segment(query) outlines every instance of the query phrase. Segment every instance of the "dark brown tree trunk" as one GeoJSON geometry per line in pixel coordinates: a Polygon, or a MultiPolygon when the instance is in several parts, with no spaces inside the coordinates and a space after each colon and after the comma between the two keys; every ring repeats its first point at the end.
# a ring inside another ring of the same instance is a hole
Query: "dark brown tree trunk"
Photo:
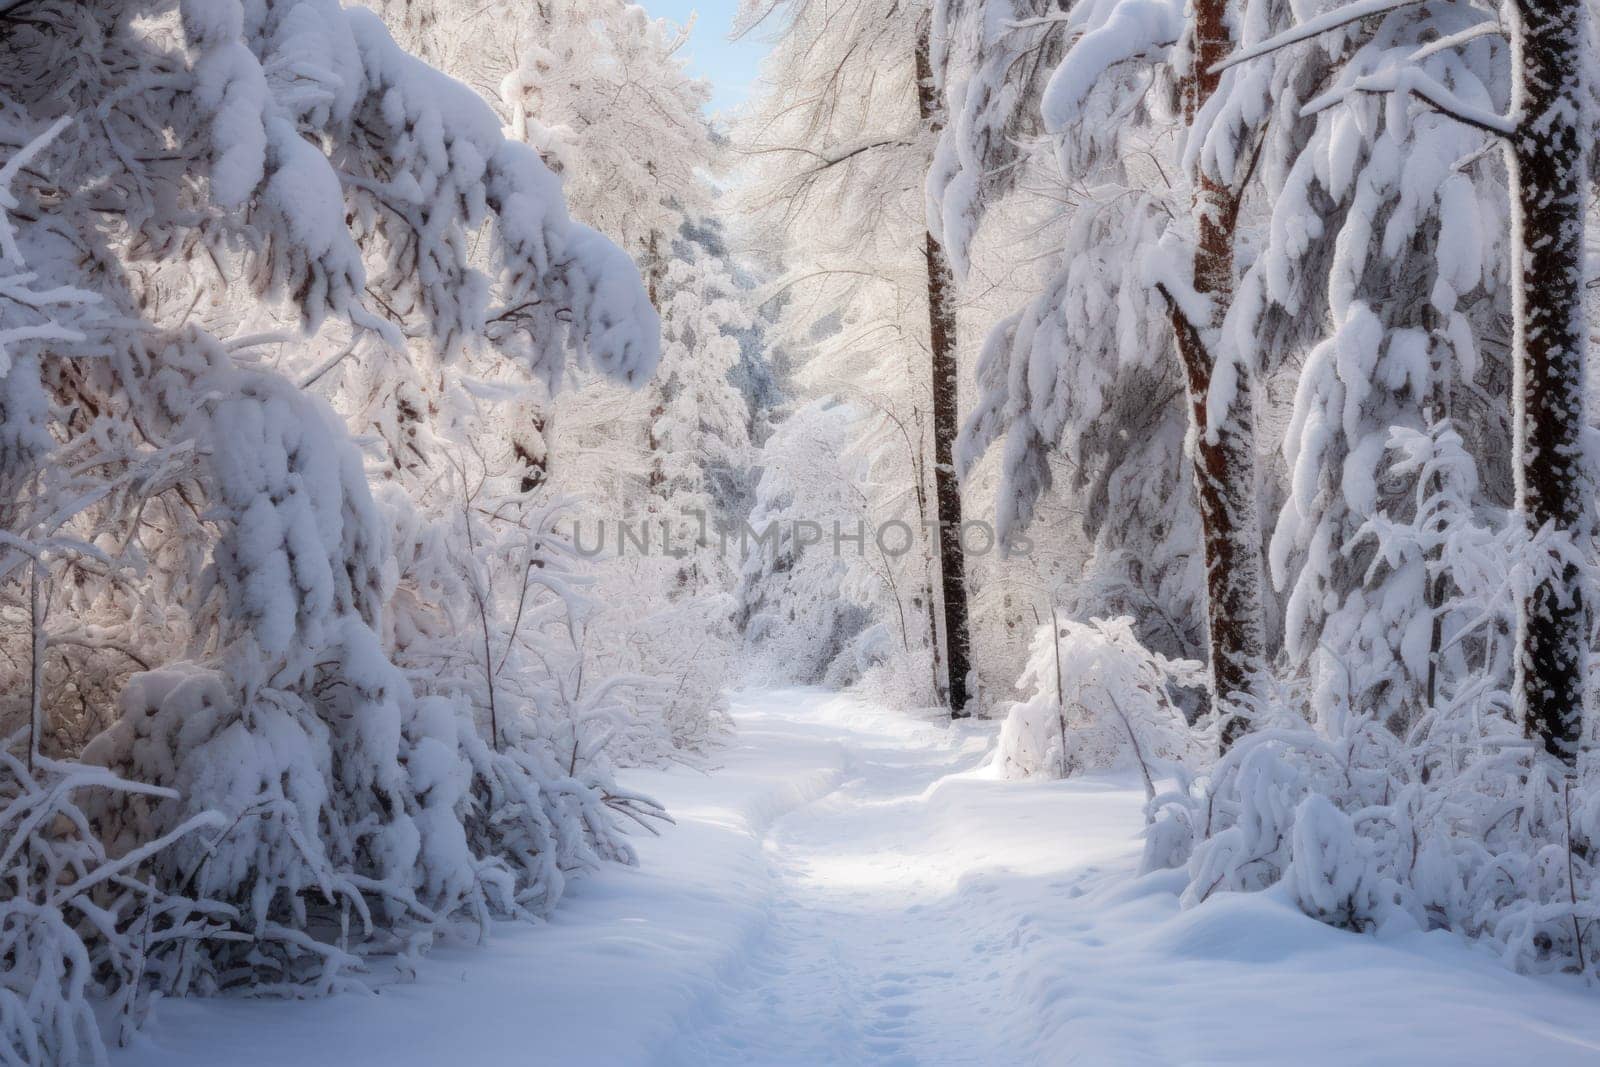
{"type": "MultiPolygon", "coordinates": [[[[1265,663],[1260,582],[1260,536],[1256,497],[1253,384],[1249,369],[1241,366],[1232,401],[1220,422],[1211,425],[1208,402],[1216,357],[1210,346],[1233,296],[1234,240],[1243,187],[1230,189],[1203,172],[1197,175],[1192,208],[1196,231],[1193,267],[1193,288],[1211,301],[1211,321],[1192,323],[1174,300],[1169,301],[1177,351],[1186,378],[1194,445],[1193,462],[1207,579],[1208,652],[1214,705],[1225,718],[1220,742],[1223,753],[1250,727],[1241,698],[1250,694],[1265,663]]],[[[1224,0],[1196,0],[1194,72],[1185,94],[1185,110],[1190,122],[1217,87],[1220,75],[1211,71],[1234,47],[1224,0]]]]}
{"type": "MultiPolygon", "coordinates": [[[[962,508],[960,486],[953,459],[953,445],[959,429],[958,375],[953,275],[945,251],[930,231],[924,235],[930,334],[932,391],[932,430],[934,445],[935,520],[937,524],[949,701],[952,717],[967,716],[967,679],[970,669],[970,637],[968,601],[963,550],[961,542],[962,508]]],[[[924,17],[916,46],[916,68],[919,114],[926,137],[935,138],[943,126],[943,114],[932,73],[928,19],[924,17]]]]}
{"type": "Polygon", "coordinates": [[[924,578],[924,589],[931,655],[930,660],[932,680],[932,691],[937,699],[948,699],[948,694],[943,690],[946,683],[939,637],[938,617],[933,609],[936,601],[931,582],[931,576],[925,573],[924,578]]]}
{"type": "MultiPolygon", "coordinates": [[[[928,625],[931,677],[931,691],[937,701],[948,701],[939,632],[939,620],[934,608],[937,602],[933,584],[937,561],[931,546],[924,549],[922,575],[922,604],[928,625]]],[[[914,455],[912,459],[916,488],[920,529],[928,530],[930,504],[922,465],[914,455]]],[[[920,418],[915,421],[918,429],[917,440],[919,444],[924,440],[920,418]]]]}
{"type": "MultiPolygon", "coordinates": [[[[1583,115],[1584,14],[1582,0],[1518,0],[1513,52],[1520,66],[1511,112],[1522,117],[1512,138],[1513,182],[1520,261],[1514,296],[1516,374],[1515,455],[1517,505],[1534,531],[1551,524],[1581,544],[1588,484],[1580,441],[1584,422],[1585,330],[1583,304],[1584,207],[1583,145],[1578,125],[1583,115]]],[[[1540,581],[1523,604],[1519,619],[1517,683],[1527,734],[1569,765],[1575,763],[1581,739],[1586,618],[1577,567],[1569,563],[1540,581]]]]}
{"type": "MultiPolygon", "coordinates": [[[[1412,710],[1412,716],[1398,725],[1402,734],[1418,717],[1436,705],[1444,646],[1444,609],[1451,593],[1451,584],[1448,574],[1438,572],[1443,553],[1443,546],[1434,546],[1424,554],[1425,566],[1430,573],[1424,580],[1424,603],[1432,615],[1423,708],[1412,710]]],[[[1431,380],[1429,399],[1424,411],[1424,419],[1431,430],[1453,414],[1453,383],[1456,372],[1456,353],[1436,308],[1430,301],[1422,308],[1422,322],[1429,335],[1431,380]]],[[[1435,474],[1424,488],[1430,496],[1444,488],[1443,475],[1435,474]]],[[[1419,232],[1414,251],[1427,253],[1426,236],[1419,232]]]]}

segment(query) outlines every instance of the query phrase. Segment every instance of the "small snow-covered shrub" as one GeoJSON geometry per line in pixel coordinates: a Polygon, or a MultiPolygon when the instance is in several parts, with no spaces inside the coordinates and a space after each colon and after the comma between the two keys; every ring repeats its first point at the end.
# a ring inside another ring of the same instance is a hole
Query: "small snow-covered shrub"
{"type": "Polygon", "coordinates": [[[214,902],[200,903],[186,884],[177,892],[164,892],[152,866],[171,857],[176,846],[203,841],[217,833],[224,819],[211,811],[193,815],[126,851],[108,851],[95,827],[87,799],[108,794],[152,800],[174,799],[171,792],[122,780],[100,768],[50,759],[33,750],[31,731],[16,734],[0,745],[0,1063],[105,1062],[101,1028],[88,998],[94,993],[109,998],[124,1031],[142,1019],[148,979],[165,989],[182,956],[196,941],[222,935],[231,910],[214,902]]]}
{"type": "Polygon", "coordinates": [[[854,545],[835,546],[832,538],[863,536],[866,552],[873,549],[845,455],[856,417],[846,405],[822,400],[801,407],[779,426],[759,456],[763,468],[746,528],[730,532],[730,548],[739,558],[736,620],[743,632],[745,668],[752,679],[775,684],[814,684],[824,680],[842,657],[846,674],[856,671],[855,641],[871,626],[871,616],[849,589],[854,545]]]}
{"type": "Polygon", "coordinates": [[[1373,842],[1358,833],[1354,820],[1323,795],[1310,793],[1295,810],[1292,834],[1293,861],[1288,869],[1293,895],[1305,913],[1331,925],[1360,928],[1364,917],[1378,915],[1383,881],[1373,842]]]}
{"type": "Polygon", "coordinates": [[[1016,686],[1030,695],[1011,706],[1001,730],[997,758],[1005,778],[1063,777],[1080,770],[1118,766],[1137,766],[1149,790],[1165,767],[1198,753],[1202,737],[1190,727],[1171,693],[1173,687],[1199,684],[1201,667],[1192,661],[1170,660],[1145,648],[1134,635],[1131,617],[1082,621],[1063,620],[1037,629],[1026,666],[1016,686]]]}
{"type": "Polygon", "coordinates": [[[1331,736],[1315,725],[1254,732],[1189,788],[1160,796],[1153,806],[1157,816],[1146,843],[1146,867],[1187,866],[1186,905],[1200,904],[1219,892],[1260,890],[1284,880],[1303,911],[1323,921],[1360,931],[1395,924],[1405,928],[1445,928],[1490,941],[1516,969],[1538,971],[1595,964],[1597,947],[1587,927],[1599,913],[1600,876],[1587,843],[1600,827],[1600,777],[1592,759],[1582,761],[1575,776],[1534,749],[1504,710],[1454,706],[1455,723],[1446,715],[1429,716],[1405,739],[1368,715],[1354,717],[1342,733],[1331,736]]]}
{"type": "Polygon", "coordinates": [[[915,702],[916,694],[929,692],[928,662],[923,658],[907,655],[904,647],[899,645],[889,627],[882,623],[873,623],[857,633],[830,665],[822,681],[829,688],[856,687],[865,697],[893,707],[915,702]]]}

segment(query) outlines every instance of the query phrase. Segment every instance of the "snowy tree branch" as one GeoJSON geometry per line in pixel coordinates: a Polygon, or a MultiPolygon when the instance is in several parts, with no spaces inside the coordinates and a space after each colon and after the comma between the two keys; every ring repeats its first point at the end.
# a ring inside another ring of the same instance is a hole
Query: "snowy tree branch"
{"type": "Polygon", "coordinates": [[[1331,10],[1256,44],[1241,49],[1210,68],[1210,73],[1217,74],[1242,63],[1274,53],[1283,49],[1367,18],[1427,2],[1427,0],[1358,0],[1358,2],[1331,10]]]}
{"type": "Polygon", "coordinates": [[[1429,106],[1432,110],[1469,126],[1497,136],[1508,136],[1514,132],[1517,124],[1514,118],[1476,107],[1463,101],[1423,70],[1414,67],[1376,73],[1358,78],[1349,85],[1328,92],[1309,101],[1301,110],[1301,114],[1309,117],[1339,104],[1354,93],[1408,93],[1429,106]]]}

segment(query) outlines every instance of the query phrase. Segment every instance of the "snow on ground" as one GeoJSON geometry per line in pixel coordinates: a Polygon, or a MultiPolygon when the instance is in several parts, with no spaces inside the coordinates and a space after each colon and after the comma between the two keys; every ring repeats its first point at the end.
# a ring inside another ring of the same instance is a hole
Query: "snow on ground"
{"type": "Polygon", "coordinates": [[[1142,798],[1133,779],[1105,775],[1062,783],[1000,782],[983,766],[995,725],[926,722],[824,692],[748,692],[735,704],[740,733],[711,776],[683,769],[634,773],[627,780],[670,805],[679,825],[642,844],[639,870],[610,869],[578,886],[549,924],[503,926],[486,947],[436,949],[409,981],[312,1003],[230,999],[163,1003],[151,1031],[113,1059],[118,1065],[386,1064],[1136,1064],[1590,1064],[1600,1062],[1597,994],[1568,979],[1524,979],[1444,933],[1383,942],[1316,924],[1273,894],[1230,897],[1181,913],[1173,875],[1134,879],[1142,798]]]}

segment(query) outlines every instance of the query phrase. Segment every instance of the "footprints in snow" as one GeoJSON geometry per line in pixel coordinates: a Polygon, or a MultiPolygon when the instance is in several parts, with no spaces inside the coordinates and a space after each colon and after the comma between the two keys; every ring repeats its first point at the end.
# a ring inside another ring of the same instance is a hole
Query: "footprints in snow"
{"type": "MultiPolygon", "coordinates": [[[[995,999],[1016,996],[1017,955],[1045,950],[1039,943],[1062,937],[1086,949],[1100,945],[1089,923],[1074,922],[1068,909],[1029,910],[1018,917],[1010,896],[1028,876],[992,867],[963,874],[952,888],[917,864],[907,844],[924,828],[893,816],[898,795],[916,796],[924,787],[897,765],[889,775],[868,759],[831,792],[783,816],[767,828],[763,845],[779,889],[764,938],[707,1022],[690,1036],[678,1062],[703,1067],[725,1064],[764,1067],[846,1063],[877,1067],[1004,1062],[990,1029],[995,999]],[[863,836],[861,822],[865,808],[888,809],[892,816],[863,836]]],[[[1100,870],[1088,866],[1048,883],[1046,897],[1064,904],[1088,894],[1100,870]]],[[[928,766],[930,777],[945,770],[928,766]]]]}

